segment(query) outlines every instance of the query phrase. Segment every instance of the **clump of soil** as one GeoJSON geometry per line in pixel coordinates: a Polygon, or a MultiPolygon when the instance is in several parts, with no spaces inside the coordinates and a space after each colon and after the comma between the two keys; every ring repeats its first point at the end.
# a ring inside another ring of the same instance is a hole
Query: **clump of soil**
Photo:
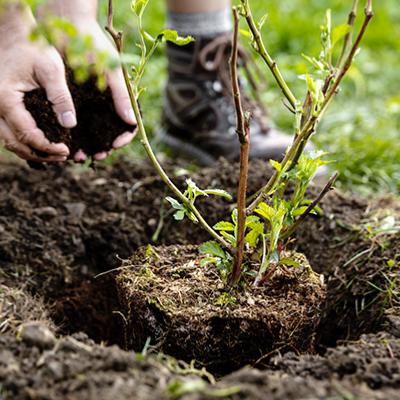
{"type": "Polygon", "coordinates": [[[150,337],[151,343],[160,351],[186,361],[195,360],[212,372],[223,374],[254,362],[277,349],[281,351],[314,352],[314,333],[320,321],[321,307],[325,297],[325,289],[322,278],[313,272],[305,258],[300,255],[291,254],[302,264],[299,268],[279,269],[262,287],[254,288],[249,280],[245,288],[227,289],[214,265],[200,266],[201,257],[196,246],[170,246],[151,248],[141,248],[127,261],[123,263],[123,270],[116,278],[119,296],[128,320],[128,346],[140,350],[150,337]]]}
{"type": "Polygon", "coordinates": [[[78,150],[82,150],[87,156],[92,156],[98,153],[111,150],[113,141],[120,135],[124,133],[133,131],[134,127],[127,124],[118,116],[114,107],[110,88],[101,91],[96,84],[96,79],[93,77],[80,85],[74,80],[72,71],[67,71],[67,81],[76,109],[78,125],[72,129],[65,129],[58,122],[55,113],[53,112],[51,103],[47,99],[45,89],[37,89],[25,94],[24,100],[26,108],[32,115],[38,126],[44,133],[51,143],[65,143],[69,149],[71,158],[78,150]]]}

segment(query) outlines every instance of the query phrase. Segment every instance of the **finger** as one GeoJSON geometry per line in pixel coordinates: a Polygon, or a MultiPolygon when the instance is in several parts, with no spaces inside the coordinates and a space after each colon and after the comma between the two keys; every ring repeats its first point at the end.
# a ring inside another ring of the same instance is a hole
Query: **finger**
{"type": "Polygon", "coordinates": [[[73,157],[75,162],[81,163],[87,160],[87,156],[82,150],[78,150],[73,157]]]}
{"type": "Polygon", "coordinates": [[[133,126],[136,125],[136,120],[129,96],[128,91],[126,87],[123,75],[121,68],[110,71],[107,75],[107,81],[112,93],[115,108],[117,113],[124,122],[133,126]]]}
{"type": "Polygon", "coordinates": [[[24,144],[19,142],[8,125],[4,119],[0,119],[0,136],[4,145],[6,149],[14,153],[23,159],[28,161],[49,162],[62,162],[66,161],[67,157],[63,156],[58,156],[40,157],[34,154],[32,150],[28,146],[24,144]]]}
{"type": "Polygon", "coordinates": [[[101,152],[94,155],[94,160],[99,161],[105,160],[108,156],[111,153],[109,152],[101,152]]]}
{"type": "Polygon", "coordinates": [[[21,93],[21,99],[16,99],[12,102],[9,105],[4,111],[3,107],[3,117],[19,142],[32,147],[37,150],[51,155],[62,156],[68,156],[69,152],[68,147],[62,143],[52,143],[47,139],[42,131],[37,127],[36,123],[30,113],[25,108],[21,93]]]}
{"type": "Polygon", "coordinates": [[[52,103],[53,109],[61,126],[65,128],[72,128],[76,126],[77,122],[75,109],[71,94],[67,85],[64,65],[60,57],[57,53],[55,55],[55,50],[51,49],[50,58],[51,61],[37,67],[36,74],[38,82],[46,91],[48,100],[52,103]]]}
{"type": "Polygon", "coordinates": [[[114,149],[118,149],[130,143],[136,135],[136,129],[135,132],[126,132],[115,139],[112,145],[114,149]]]}

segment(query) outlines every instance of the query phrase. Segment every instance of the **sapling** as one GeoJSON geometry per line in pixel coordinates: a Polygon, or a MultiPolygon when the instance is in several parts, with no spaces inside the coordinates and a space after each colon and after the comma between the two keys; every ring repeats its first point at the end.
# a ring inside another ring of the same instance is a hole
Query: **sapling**
{"type": "MultiPolygon", "coordinates": [[[[138,124],[138,131],[143,146],[151,162],[172,193],[167,200],[175,210],[174,219],[181,220],[186,217],[200,225],[209,233],[211,240],[200,247],[200,251],[206,255],[200,264],[215,264],[227,284],[236,286],[245,274],[254,277],[254,286],[260,285],[270,277],[279,266],[296,266],[296,261],[282,256],[285,244],[307,215],[318,212],[318,204],[333,187],[337,174],[332,176],[316,199],[309,201],[305,199],[306,192],[319,167],[327,163],[322,158],[326,153],[314,151],[308,154],[305,150],[308,141],[314,133],[352,63],[372,17],[372,0],[366,1],[364,22],[353,40],[358,0],[354,0],[347,24],[332,29],[330,10],[326,16],[326,23],[321,30],[322,50],[318,58],[304,56],[314,69],[314,74],[308,74],[304,77],[307,87],[306,96],[302,101],[297,98],[285,80],[276,61],[270,55],[265,45],[260,31],[265,19],[255,23],[248,0],[240,0],[240,5],[233,8],[234,28],[229,66],[231,74],[232,96],[236,111],[238,140],[240,144],[240,157],[237,202],[229,221],[222,221],[210,227],[195,204],[198,197],[221,196],[231,200],[230,194],[220,189],[201,189],[189,178],[186,183],[188,187],[183,192],[174,184],[159,162],[148,140],[139,106],[139,98],[143,91],[140,84],[148,62],[158,45],[165,39],[181,46],[193,41],[190,37],[182,38],[175,31],[164,30],[154,39],[144,30],[142,20],[148,0],[133,0],[132,9],[138,21],[140,60],[129,70],[126,64],[122,63],[123,74],[138,124]],[[262,61],[266,64],[285,98],[285,104],[294,117],[295,130],[292,144],[287,150],[281,161],[270,161],[274,172],[266,184],[255,194],[247,198],[247,185],[251,136],[250,125],[251,113],[244,108],[239,81],[238,60],[239,25],[240,17],[246,21],[248,28],[244,33],[250,40],[251,46],[262,61]],[[338,61],[334,63],[335,48],[342,41],[342,47],[338,61]],[[292,189],[288,195],[289,183],[292,189]]],[[[112,0],[109,0],[109,6],[107,30],[112,37],[119,53],[123,54],[123,35],[114,30],[112,0]]]]}

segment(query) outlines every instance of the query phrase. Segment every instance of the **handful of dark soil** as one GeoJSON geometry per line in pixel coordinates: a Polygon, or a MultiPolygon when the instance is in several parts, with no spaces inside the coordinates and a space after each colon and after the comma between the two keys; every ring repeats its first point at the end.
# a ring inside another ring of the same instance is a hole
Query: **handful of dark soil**
{"type": "Polygon", "coordinates": [[[78,150],[82,150],[89,157],[97,153],[111,150],[113,141],[120,135],[128,131],[133,131],[133,127],[125,123],[118,115],[115,110],[110,89],[102,91],[98,88],[94,77],[82,84],[78,84],[74,79],[71,71],[67,71],[67,81],[76,109],[78,124],[75,128],[71,129],[63,128],[58,122],[55,113],[53,112],[51,103],[47,99],[45,89],[38,89],[25,94],[24,102],[27,109],[32,115],[38,126],[52,143],[65,143],[69,149],[71,158],[78,150]]]}

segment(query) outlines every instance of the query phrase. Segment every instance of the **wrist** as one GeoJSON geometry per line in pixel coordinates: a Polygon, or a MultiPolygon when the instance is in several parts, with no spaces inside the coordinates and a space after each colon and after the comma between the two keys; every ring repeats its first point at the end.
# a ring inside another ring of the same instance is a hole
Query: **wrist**
{"type": "Polygon", "coordinates": [[[40,18],[42,18],[48,14],[57,16],[65,19],[78,26],[88,21],[92,21],[97,20],[97,0],[48,0],[44,6],[39,9],[38,16],[40,18]]]}
{"type": "Polygon", "coordinates": [[[11,43],[26,41],[31,31],[36,25],[33,15],[29,8],[21,3],[13,1],[15,2],[3,3],[0,7],[0,48],[9,47],[11,43]]]}

